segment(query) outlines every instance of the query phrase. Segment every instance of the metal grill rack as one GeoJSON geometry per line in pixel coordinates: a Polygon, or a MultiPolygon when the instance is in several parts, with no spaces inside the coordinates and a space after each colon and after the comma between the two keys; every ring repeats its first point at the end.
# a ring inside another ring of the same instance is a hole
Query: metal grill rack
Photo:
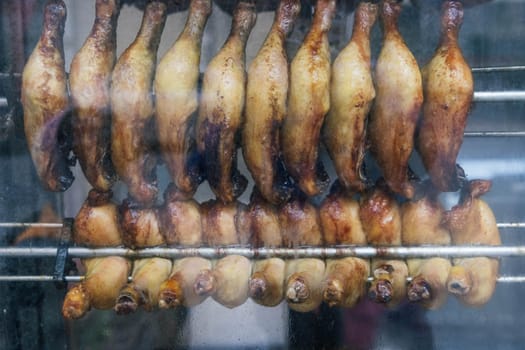
{"type": "MultiPolygon", "coordinates": [[[[67,218],[61,223],[44,223],[6,222],[0,223],[0,228],[25,228],[32,227],[61,229],[63,234],[58,245],[53,247],[0,247],[0,258],[42,258],[56,257],[54,275],[4,275],[0,275],[0,282],[79,282],[85,277],[67,275],[64,270],[66,259],[71,258],[86,258],[110,256],[123,256],[131,259],[152,257],[179,258],[189,256],[199,256],[207,258],[218,258],[233,254],[240,255],[253,259],[272,257],[293,258],[309,257],[322,258],[331,258],[352,256],[364,258],[399,258],[399,259],[437,256],[450,258],[465,257],[477,257],[481,256],[494,258],[525,257],[525,246],[397,246],[381,247],[359,246],[305,247],[291,249],[285,248],[257,248],[238,246],[209,248],[158,247],[135,250],[120,247],[104,248],[93,248],[69,246],[67,236],[64,232],[70,230],[73,219],[67,218]]],[[[525,91],[515,90],[503,91],[476,91],[474,95],[474,102],[525,102],[525,91]]],[[[525,130],[501,131],[469,131],[465,132],[465,137],[525,137],[525,130]]],[[[474,74],[513,72],[525,72],[525,66],[505,66],[472,68],[474,74]]],[[[499,222],[498,228],[507,230],[520,231],[525,229],[525,222],[499,222]]],[[[525,282],[525,276],[503,275],[498,278],[498,283],[520,283],[525,282]]],[[[0,107],[9,107],[7,99],[0,97],[0,107]]],[[[12,75],[0,73],[0,80],[13,79],[12,75]]],[[[20,74],[15,74],[14,79],[20,78],[20,74]]]]}

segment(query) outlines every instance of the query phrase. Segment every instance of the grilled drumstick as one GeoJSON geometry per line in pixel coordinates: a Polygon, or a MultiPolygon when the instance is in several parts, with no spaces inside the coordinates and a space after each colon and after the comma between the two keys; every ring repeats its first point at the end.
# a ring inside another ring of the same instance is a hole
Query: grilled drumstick
{"type": "Polygon", "coordinates": [[[158,299],[160,286],[168,277],[171,271],[172,263],[170,259],[156,258],[147,258],[134,261],[132,276],[132,282],[128,284],[121,289],[114,307],[115,312],[120,315],[135,312],[138,307],[142,306],[145,310],[150,311],[158,306],[158,299]]]}
{"type": "Polygon", "coordinates": [[[271,258],[254,262],[253,273],[249,280],[249,296],[258,304],[266,306],[276,306],[283,300],[284,294],[285,264],[284,260],[277,258],[271,258]]]}
{"type": "Polygon", "coordinates": [[[97,0],[95,21],[90,34],[82,47],[74,57],[71,63],[69,78],[71,95],[73,107],[72,126],[73,134],[73,149],[86,178],[91,185],[99,191],[109,191],[115,179],[115,174],[111,158],[111,126],[110,103],[110,85],[111,75],[116,59],[116,27],[119,14],[119,0],[97,0]]]}
{"type": "Polygon", "coordinates": [[[174,184],[170,184],[164,195],[164,204],[158,211],[161,228],[162,233],[168,245],[199,246],[203,244],[203,238],[201,218],[201,212],[199,204],[193,199],[188,197],[186,192],[181,192],[174,184]]]}
{"type": "Polygon", "coordinates": [[[194,127],[195,116],[198,105],[197,96],[197,90],[202,38],[205,26],[212,9],[211,0],[192,0],[184,29],[172,47],[161,60],[157,68],[155,79],[156,107],[156,119],[160,148],[168,170],[175,185],[179,190],[192,195],[202,179],[196,154],[194,127]]]}
{"type": "MultiPolygon", "coordinates": [[[[491,182],[484,180],[473,180],[463,190],[462,197],[459,204],[446,213],[445,221],[450,230],[453,243],[459,245],[468,244],[501,245],[501,241],[494,214],[486,202],[479,197],[490,190],[491,182]]],[[[488,302],[493,294],[495,289],[499,266],[499,260],[482,257],[454,259],[454,265],[451,269],[447,283],[448,290],[457,296],[460,301],[467,305],[474,306],[480,306],[488,302]]]]}
{"type": "Polygon", "coordinates": [[[119,222],[122,232],[122,239],[125,246],[135,249],[136,248],[142,248],[163,245],[166,243],[161,231],[159,220],[158,209],[156,208],[139,208],[135,203],[126,198],[118,208],[119,222]]]}
{"type": "MultiPolygon", "coordinates": [[[[402,219],[402,241],[404,245],[421,245],[426,244],[449,245],[451,241],[449,230],[443,225],[444,210],[437,198],[437,192],[432,188],[424,193],[420,198],[405,202],[401,207],[402,219]]],[[[429,259],[411,259],[407,261],[409,273],[412,278],[407,291],[408,299],[413,302],[420,302],[425,308],[436,309],[445,303],[448,293],[446,284],[451,264],[449,259],[439,258],[429,259]]]]}
{"type": "MultiPolygon", "coordinates": [[[[320,217],[324,240],[327,245],[349,244],[354,245],[365,245],[367,241],[359,216],[359,203],[346,192],[337,180],[333,185],[330,193],[321,204],[320,211],[320,217]]],[[[369,261],[358,258],[350,257],[342,259],[327,259],[326,264],[326,271],[323,286],[323,300],[332,306],[352,307],[365,293],[365,288],[370,269],[369,261]]]]}
{"type": "Polygon", "coordinates": [[[75,243],[88,246],[103,247],[117,246],[122,244],[122,235],[119,227],[117,205],[111,201],[112,192],[102,192],[92,189],[89,193],[87,198],[77,214],[74,221],[73,231],[73,235],[75,243]]]}
{"type": "Polygon", "coordinates": [[[111,98],[112,124],[112,159],[117,173],[127,186],[131,196],[139,205],[148,206],[154,203],[158,191],[156,181],[155,167],[157,163],[156,156],[152,153],[150,136],[153,132],[153,116],[154,112],[152,94],[152,86],[155,70],[157,51],[166,17],[166,5],[159,1],[152,1],[146,6],[140,30],[134,42],[127,48],[117,61],[112,75],[111,98]]]}
{"type": "Polygon", "coordinates": [[[264,198],[275,205],[288,199],[291,189],[281,158],[280,135],[280,127],[286,112],[286,102],[288,90],[288,64],[285,46],[285,38],[292,30],[294,22],[300,9],[300,0],[282,0],[276,12],[274,22],[264,43],[251,65],[248,74],[246,93],[245,122],[242,135],[242,146],[244,158],[257,187],[264,198]]]}
{"type": "Polygon", "coordinates": [[[246,206],[242,203],[237,201],[228,204],[224,204],[217,200],[211,200],[201,204],[202,222],[204,240],[208,245],[212,247],[224,245],[244,245],[251,242],[251,229],[250,218],[246,206]]]}
{"type": "Polygon", "coordinates": [[[64,2],[59,0],[49,0],[45,7],[43,28],[41,36],[36,46],[25,65],[22,75],[21,102],[23,106],[25,135],[31,156],[38,175],[44,188],[51,191],[64,191],[69,188],[75,178],[69,168],[70,139],[68,141],[67,129],[70,122],[68,115],[70,107],[67,91],[67,83],[64,62],[63,37],[66,18],[66,8],[64,2]]]}
{"type": "Polygon", "coordinates": [[[69,290],[65,297],[62,309],[62,314],[65,319],[77,319],[83,316],[92,307],[98,309],[109,309],[113,307],[121,289],[127,282],[131,267],[131,263],[127,259],[120,257],[106,257],[100,258],[84,259],[83,263],[86,269],[85,278],[81,283],[69,290]]]}
{"type": "Polygon", "coordinates": [[[251,229],[255,245],[259,247],[282,247],[283,241],[279,218],[279,212],[276,207],[264,199],[258,190],[254,187],[250,200],[248,211],[251,222],[251,229]]]}
{"type": "Polygon", "coordinates": [[[291,248],[304,245],[315,246],[322,246],[323,240],[318,211],[316,207],[301,193],[295,192],[289,201],[282,206],[279,211],[279,218],[283,240],[283,246],[291,248]]]}
{"type": "Polygon", "coordinates": [[[189,257],[174,261],[171,273],[169,279],[163,282],[160,287],[159,296],[159,308],[173,308],[179,306],[183,306],[188,307],[197,305],[201,303],[206,299],[207,295],[200,295],[195,292],[194,286],[199,275],[206,271],[211,271],[212,267],[211,261],[198,257],[189,257]]]}
{"type": "Polygon", "coordinates": [[[213,274],[215,281],[215,290],[212,296],[218,303],[229,308],[233,308],[242,304],[248,299],[248,283],[252,270],[251,262],[246,257],[235,255],[230,255],[218,260],[213,269],[213,274]]]}
{"type": "Polygon", "coordinates": [[[310,30],[306,36],[291,64],[290,73],[290,85],[288,99],[288,111],[282,126],[281,138],[283,157],[288,171],[298,184],[301,190],[309,196],[317,195],[328,185],[329,179],[318,157],[319,142],[321,127],[330,106],[329,86],[330,82],[330,56],[328,35],[335,10],[335,0],[318,0],[316,6],[313,22],[310,30]]]}
{"type": "Polygon", "coordinates": [[[414,134],[419,113],[423,98],[421,75],[416,61],[406,45],[397,28],[397,20],[401,10],[401,5],[395,0],[383,0],[381,7],[381,21],[384,33],[382,46],[375,70],[375,76],[376,96],[369,122],[368,131],[371,150],[378,164],[389,187],[396,193],[401,194],[408,198],[413,196],[414,189],[408,178],[408,162],[414,146],[414,134]]]}
{"type": "MultiPolygon", "coordinates": [[[[389,245],[390,246],[400,245],[402,232],[400,208],[395,199],[385,184],[379,181],[374,188],[372,188],[362,196],[361,200],[360,215],[361,222],[369,244],[381,246],[389,245]]],[[[368,291],[369,297],[377,302],[385,303],[389,306],[395,306],[400,303],[406,295],[406,279],[408,276],[408,269],[404,260],[395,260],[373,259],[371,263],[374,279],[368,291]]]]}
{"type": "Polygon", "coordinates": [[[242,121],[242,114],[245,101],[245,49],[248,37],[256,19],[255,6],[251,3],[240,1],[237,6],[233,16],[231,32],[225,43],[216,56],[212,59],[207,68],[204,75],[197,127],[197,147],[203,159],[208,182],[218,199],[225,203],[231,202],[245,191],[247,180],[240,173],[236,167],[237,138],[242,121]]]}
{"type": "Polygon", "coordinates": [[[463,139],[463,135],[473,96],[473,79],[471,70],[464,58],[458,43],[458,36],[463,17],[462,5],[460,1],[445,1],[443,5],[443,13],[441,22],[442,28],[440,43],[433,58],[422,70],[424,94],[423,114],[418,134],[416,146],[433,183],[440,191],[455,191],[459,189],[456,161],[463,139]]]}
{"type": "Polygon", "coordinates": [[[360,191],[364,190],[363,176],[361,172],[365,151],[366,122],[375,94],[372,78],[370,56],[370,32],[375,22],[377,15],[377,5],[369,2],[361,2],[355,12],[355,16],[352,37],[349,43],[339,54],[332,66],[332,77],[330,89],[330,102],[331,108],[323,127],[323,140],[332,159],[339,179],[343,186],[349,190],[360,191]]]}
{"type": "Polygon", "coordinates": [[[285,293],[289,308],[299,312],[308,312],[317,308],[322,303],[323,283],[323,279],[325,271],[325,264],[322,260],[305,258],[306,259],[295,259],[286,261],[286,276],[285,293]]]}

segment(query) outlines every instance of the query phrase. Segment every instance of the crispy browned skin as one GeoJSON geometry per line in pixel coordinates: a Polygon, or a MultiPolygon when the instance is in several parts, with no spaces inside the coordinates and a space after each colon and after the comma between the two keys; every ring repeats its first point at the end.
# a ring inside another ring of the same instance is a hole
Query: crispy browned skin
{"type": "Polygon", "coordinates": [[[159,216],[157,208],[142,208],[138,206],[132,201],[128,199],[125,199],[118,208],[119,222],[122,233],[122,238],[124,245],[133,249],[163,245],[166,243],[164,237],[161,232],[159,216]]]}
{"type": "Polygon", "coordinates": [[[237,201],[231,203],[225,204],[218,200],[210,200],[201,204],[202,221],[202,225],[204,237],[204,241],[207,245],[212,247],[224,245],[245,245],[251,242],[251,224],[250,217],[246,205],[237,201]]]}
{"type": "Polygon", "coordinates": [[[201,303],[206,299],[207,295],[199,295],[195,293],[194,285],[197,278],[202,271],[209,271],[213,268],[211,261],[200,257],[189,257],[180,259],[174,261],[171,273],[169,278],[161,284],[159,294],[159,308],[173,308],[179,306],[184,306],[188,307],[197,305],[201,303]]]}
{"type": "Polygon", "coordinates": [[[395,199],[383,183],[379,183],[374,187],[370,188],[361,198],[360,203],[360,210],[359,215],[363,229],[367,238],[368,243],[374,245],[401,245],[401,215],[399,206],[395,199]]]}
{"type": "Polygon", "coordinates": [[[113,164],[118,175],[128,187],[129,192],[133,199],[142,205],[148,206],[154,203],[158,191],[156,181],[155,169],[157,162],[156,154],[152,153],[150,136],[154,134],[153,117],[154,111],[152,95],[152,85],[155,72],[157,51],[166,17],[166,5],[158,1],[152,1],[145,9],[141,27],[134,42],[127,48],[117,61],[112,75],[111,98],[112,124],[112,140],[111,147],[113,164]]]}
{"type": "Polygon", "coordinates": [[[332,65],[332,70],[330,90],[330,111],[326,118],[323,128],[323,141],[334,164],[339,180],[343,186],[349,190],[360,191],[364,190],[362,168],[365,151],[366,122],[375,94],[372,78],[370,55],[370,31],[376,21],[377,13],[377,5],[369,2],[361,2],[355,12],[353,32],[350,42],[339,54],[332,65]]]}
{"type": "Polygon", "coordinates": [[[323,243],[323,239],[318,210],[303,194],[297,192],[292,195],[291,199],[282,206],[279,211],[279,218],[281,226],[281,230],[283,239],[283,246],[291,248],[299,246],[321,246],[323,243]]]}
{"type": "Polygon", "coordinates": [[[203,244],[203,238],[200,205],[192,198],[187,196],[187,192],[182,192],[174,185],[170,183],[164,195],[164,203],[158,211],[161,228],[162,233],[168,245],[199,246],[203,244]]]}
{"type": "Polygon", "coordinates": [[[328,185],[329,179],[318,157],[318,153],[321,127],[330,107],[330,98],[329,94],[330,82],[330,55],[328,35],[335,10],[335,0],[318,0],[316,6],[313,22],[310,29],[291,64],[290,73],[290,85],[288,97],[288,111],[282,125],[281,139],[283,158],[290,174],[298,184],[301,190],[309,196],[319,194],[328,185]]]}
{"type": "Polygon", "coordinates": [[[112,192],[102,192],[92,189],[89,193],[87,198],[80,209],[75,218],[73,229],[73,235],[75,243],[88,246],[99,247],[103,247],[118,246],[122,244],[122,237],[118,220],[118,214],[117,205],[111,200],[112,192]]]}
{"type": "MultiPolygon", "coordinates": [[[[428,184],[426,191],[420,198],[416,199],[417,195],[411,200],[404,203],[401,208],[402,218],[402,241],[404,245],[449,245],[451,241],[449,230],[443,224],[444,210],[437,198],[437,192],[428,184]]],[[[432,258],[428,259],[409,259],[407,263],[412,280],[408,286],[407,294],[409,301],[418,302],[425,307],[431,309],[436,309],[445,303],[448,293],[446,284],[451,264],[449,259],[439,258],[432,258]]]]}
{"type": "Polygon", "coordinates": [[[371,269],[374,280],[372,281],[368,290],[368,297],[375,302],[386,304],[387,307],[394,307],[398,305],[406,298],[407,292],[407,285],[406,281],[408,276],[408,268],[406,262],[403,260],[392,260],[372,259],[371,269]]]}
{"type": "Polygon", "coordinates": [[[389,187],[395,192],[403,195],[409,199],[413,196],[414,189],[408,178],[408,162],[414,146],[414,134],[423,97],[421,75],[417,62],[406,45],[397,28],[397,20],[401,10],[401,5],[395,0],[383,0],[381,7],[381,21],[384,33],[381,51],[376,64],[375,75],[376,96],[369,122],[368,131],[371,150],[378,164],[389,187]]]}
{"type": "Polygon", "coordinates": [[[325,262],[319,259],[314,259],[306,258],[304,259],[293,259],[286,262],[286,274],[285,292],[286,300],[290,309],[300,312],[308,312],[316,309],[322,303],[323,283],[323,279],[325,271],[325,262]]]}
{"type": "Polygon", "coordinates": [[[330,259],[326,261],[326,270],[323,285],[323,299],[329,306],[352,307],[366,294],[367,279],[370,272],[370,266],[369,261],[359,258],[350,257],[339,259],[330,259]]]}
{"type": "Polygon", "coordinates": [[[269,259],[259,260],[253,263],[253,273],[249,281],[249,296],[258,304],[266,306],[276,306],[282,301],[284,296],[283,292],[284,288],[285,268],[285,261],[279,258],[271,258],[269,259]]]}
{"type": "Polygon", "coordinates": [[[242,256],[234,255],[230,255],[218,260],[213,269],[213,275],[215,279],[215,291],[212,297],[220,304],[229,308],[233,308],[242,304],[248,299],[248,281],[252,272],[252,265],[249,259],[242,256]]]}
{"type": "MultiPolygon", "coordinates": [[[[494,214],[486,202],[479,197],[490,190],[491,182],[486,180],[473,180],[465,187],[460,203],[447,212],[445,221],[450,230],[453,243],[457,245],[502,245],[494,214]]],[[[447,283],[449,291],[457,296],[464,304],[472,306],[481,306],[489,301],[495,290],[499,267],[499,260],[482,257],[472,258],[455,259],[447,283]]]]}
{"type": "Polygon", "coordinates": [[[97,0],[95,21],[90,34],[80,49],[72,60],[69,74],[70,90],[73,107],[72,125],[73,135],[73,149],[86,178],[93,187],[100,191],[108,191],[115,180],[115,174],[111,158],[111,124],[110,101],[110,85],[111,75],[116,59],[116,27],[119,14],[119,0],[97,0]]]}
{"type": "Polygon", "coordinates": [[[126,284],[131,268],[131,264],[127,259],[120,257],[106,257],[100,258],[84,259],[83,263],[86,269],[85,278],[83,282],[77,285],[68,291],[64,300],[62,310],[63,317],[67,319],[77,319],[83,316],[92,307],[99,309],[109,309],[113,307],[121,289],[126,284]]]}
{"type": "Polygon", "coordinates": [[[36,46],[25,65],[22,75],[21,101],[23,106],[25,135],[34,166],[44,188],[51,191],[65,191],[72,184],[74,177],[69,167],[70,142],[64,133],[70,121],[68,116],[70,105],[67,90],[67,83],[64,62],[63,37],[66,18],[66,8],[63,1],[48,1],[45,8],[42,34],[36,46]]]}
{"type": "Polygon", "coordinates": [[[364,245],[368,242],[360,220],[360,206],[357,200],[353,199],[351,195],[345,192],[339,182],[335,182],[330,193],[325,199],[320,206],[319,213],[325,244],[330,245],[345,244],[364,245]]]}
{"type": "Polygon", "coordinates": [[[192,0],[184,29],[174,44],[161,60],[156,71],[155,82],[156,104],[156,118],[159,143],[163,158],[173,181],[179,190],[192,195],[202,180],[195,147],[195,135],[194,125],[198,103],[197,90],[202,38],[205,26],[212,9],[211,0],[192,0]]]}
{"type": "Polygon", "coordinates": [[[279,213],[278,208],[264,199],[258,190],[254,188],[251,196],[248,210],[251,222],[251,228],[255,246],[263,247],[281,247],[283,243],[279,218],[279,213]]]}
{"type": "Polygon", "coordinates": [[[463,17],[462,3],[458,1],[446,1],[443,5],[443,13],[441,21],[442,28],[441,39],[434,56],[428,64],[422,69],[423,79],[424,95],[423,114],[418,134],[416,146],[424,164],[434,185],[441,191],[455,191],[459,189],[458,175],[456,169],[456,161],[462,142],[468,114],[472,101],[474,88],[471,70],[463,56],[458,41],[458,36],[463,17]]]}
{"type": "Polygon", "coordinates": [[[147,311],[151,311],[157,308],[159,301],[158,299],[160,286],[169,276],[172,268],[172,264],[171,260],[162,258],[148,258],[135,260],[133,266],[132,281],[123,287],[118,295],[114,309],[117,314],[121,315],[135,312],[140,305],[147,311]]]}
{"type": "Polygon", "coordinates": [[[241,1],[237,5],[233,16],[231,31],[224,45],[208,65],[204,75],[197,127],[197,147],[204,161],[206,176],[212,190],[220,201],[227,203],[232,202],[245,191],[247,180],[238,170],[236,157],[238,136],[242,122],[242,114],[245,102],[245,49],[248,38],[256,19],[255,4],[241,1]]]}
{"type": "Polygon", "coordinates": [[[294,22],[300,9],[300,0],[282,0],[276,12],[274,22],[263,45],[251,64],[248,73],[246,93],[245,122],[242,132],[242,148],[245,161],[259,191],[265,199],[274,204],[281,203],[289,198],[291,188],[281,158],[280,135],[280,127],[286,113],[286,103],[288,91],[289,77],[287,56],[285,48],[285,38],[292,31],[294,22]]]}

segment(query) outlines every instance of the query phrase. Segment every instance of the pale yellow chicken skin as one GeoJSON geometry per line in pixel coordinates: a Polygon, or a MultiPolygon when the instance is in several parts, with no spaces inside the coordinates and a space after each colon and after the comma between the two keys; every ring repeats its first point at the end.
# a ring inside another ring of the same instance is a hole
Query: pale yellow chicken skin
{"type": "Polygon", "coordinates": [[[277,204],[288,199],[291,189],[286,183],[286,174],[282,164],[280,141],[280,127],[286,113],[286,106],[289,82],[289,71],[285,43],[286,36],[292,31],[294,22],[300,9],[300,0],[282,0],[276,12],[274,22],[263,45],[251,64],[247,76],[245,118],[245,122],[242,132],[242,146],[244,159],[258,189],[263,197],[273,204],[277,204]]]}
{"type": "Polygon", "coordinates": [[[198,94],[197,89],[200,67],[201,44],[205,26],[212,9],[211,0],[193,0],[190,5],[187,21],[182,32],[173,45],[160,61],[157,68],[155,77],[156,113],[157,131],[162,155],[175,186],[181,191],[193,194],[200,182],[202,177],[199,170],[199,163],[191,160],[195,156],[191,153],[196,152],[195,143],[194,123],[198,106],[198,94]]]}
{"type": "Polygon", "coordinates": [[[336,8],[334,0],[317,0],[313,22],[310,29],[298,51],[291,63],[290,70],[290,84],[288,98],[288,111],[282,125],[281,138],[283,157],[287,170],[304,193],[309,196],[317,195],[325,189],[329,182],[329,178],[318,158],[321,127],[330,107],[330,66],[331,62],[328,35],[336,8]]]}
{"type": "Polygon", "coordinates": [[[333,63],[332,68],[330,90],[330,111],[327,116],[323,128],[323,139],[336,170],[340,182],[347,190],[360,191],[364,190],[362,167],[365,153],[366,135],[366,121],[375,96],[375,90],[372,78],[371,65],[370,38],[370,32],[376,20],[377,14],[377,5],[369,2],[361,2],[355,12],[353,31],[351,39],[347,46],[343,48],[333,63]]]}

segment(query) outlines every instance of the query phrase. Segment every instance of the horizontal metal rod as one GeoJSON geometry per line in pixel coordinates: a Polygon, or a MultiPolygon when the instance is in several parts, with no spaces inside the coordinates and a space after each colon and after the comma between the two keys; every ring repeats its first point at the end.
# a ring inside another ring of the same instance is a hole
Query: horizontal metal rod
{"type": "Polygon", "coordinates": [[[475,67],[471,68],[472,72],[476,73],[480,73],[501,72],[508,72],[521,71],[525,71],[525,66],[518,65],[516,66],[506,66],[486,67],[475,67]]]}
{"type": "MultiPolygon", "coordinates": [[[[99,248],[95,249],[79,247],[68,248],[69,257],[86,258],[113,256],[121,256],[133,259],[141,258],[160,257],[173,259],[190,256],[199,256],[212,259],[219,258],[229,255],[239,255],[254,259],[271,257],[294,258],[308,257],[325,258],[334,258],[350,256],[369,258],[379,257],[384,258],[447,257],[490,257],[494,258],[507,257],[518,257],[525,256],[525,246],[421,246],[407,247],[397,246],[393,247],[349,246],[339,246],[335,247],[310,247],[289,249],[285,248],[259,248],[237,247],[224,247],[210,248],[206,247],[194,248],[178,248],[158,247],[133,250],[126,248],[99,248]]],[[[5,247],[0,249],[0,257],[12,258],[37,257],[54,257],[57,251],[55,247],[5,247]]]]}
{"type": "MultiPolygon", "coordinates": [[[[37,223],[19,222],[5,222],[0,224],[0,228],[4,227],[6,228],[31,227],[54,228],[62,228],[64,223],[43,223],[35,222],[37,223]]],[[[505,223],[497,223],[497,228],[525,228],[525,222],[507,222],[505,223]]],[[[523,136],[525,136],[525,132],[523,132],[523,136]]]]}
{"type": "Polygon", "coordinates": [[[525,91],[515,90],[511,90],[507,91],[482,91],[474,92],[474,101],[479,102],[497,102],[520,101],[525,101],[525,91]]]}
{"type": "MultiPolygon", "coordinates": [[[[12,275],[0,275],[0,282],[54,282],[53,276],[47,275],[22,275],[18,276],[12,275]]],[[[496,282],[503,283],[521,283],[525,282],[525,276],[499,276],[496,282]]],[[[72,283],[81,282],[86,276],[65,276],[63,281],[72,283]]],[[[373,281],[374,277],[368,277],[368,282],[373,281]]],[[[408,277],[406,282],[410,282],[413,278],[408,277]]],[[[128,282],[132,282],[131,275],[128,279],[128,282]]]]}
{"type": "Polygon", "coordinates": [[[464,133],[464,136],[469,137],[525,137],[525,131],[472,131],[468,131],[464,133]]]}

